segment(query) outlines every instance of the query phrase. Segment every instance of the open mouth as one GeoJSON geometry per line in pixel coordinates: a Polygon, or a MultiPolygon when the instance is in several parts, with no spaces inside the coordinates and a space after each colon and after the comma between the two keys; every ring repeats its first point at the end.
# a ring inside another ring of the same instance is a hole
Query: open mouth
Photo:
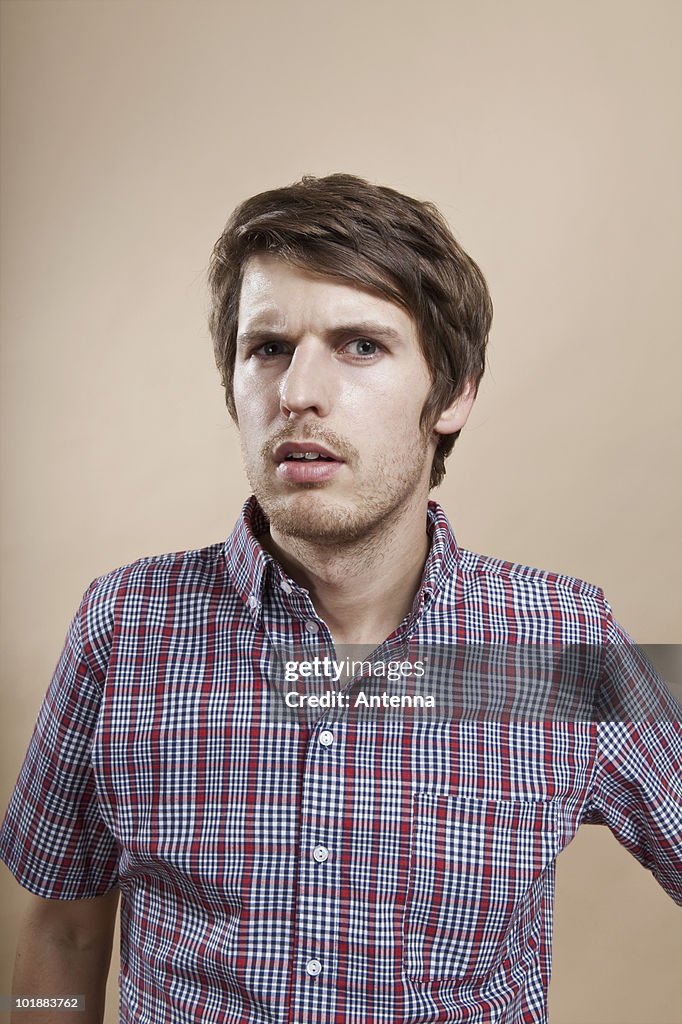
{"type": "Polygon", "coordinates": [[[290,441],[279,446],[274,453],[278,476],[290,485],[312,486],[317,485],[322,486],[331,481],[343,468],[344,460],[336,456],[333,452],[314,441],[290,441]]]}
{"type": "Polygon", "coordinates": [[[329,456],[326,456],[316,452],[299,452],[297,453],[291,453],[285,457],[285,461],[316,461],[316,460],[332,462],[337,460],[329,456]]]}
{"type": "Polygon", "coordinates": [[[333,451],[325,446],[311,440],[289,441],[278,446],[273,453],[276,464],[281,464],[287,462],[307,463],[324,462],[339,463],[344,461],[337,457],[333,451]]]}

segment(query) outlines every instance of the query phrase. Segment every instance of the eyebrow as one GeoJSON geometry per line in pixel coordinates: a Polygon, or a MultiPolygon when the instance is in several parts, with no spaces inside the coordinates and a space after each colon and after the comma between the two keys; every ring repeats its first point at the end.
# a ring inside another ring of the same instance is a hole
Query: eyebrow
{"type": "MultiPolygon", "coordinates": [[[[326,336],[334,341],[353,335],[368,335],[388,341],[399,342],[403,340],[401,334],[398,330],[378,321],[355,321],[337,325],[325,332],[326,336]]],[[[286,334],[286,330],[268,326],[260,327],[256,324],[237,335],[237,345],[246,345],[254,341],[282,340],[286,334]]]]}

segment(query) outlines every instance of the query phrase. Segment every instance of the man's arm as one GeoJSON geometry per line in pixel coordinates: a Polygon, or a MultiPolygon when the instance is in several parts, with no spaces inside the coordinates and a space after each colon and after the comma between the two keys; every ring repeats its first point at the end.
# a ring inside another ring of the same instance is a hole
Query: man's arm
{"type": "Polygon", "coordinates": [[[110,964],[119,890],[115,888],[103,896],[82,900],[47,899],[34,895],[24,918],[18,941],[13,982],[13,996],[53,997],[85,995],[85,1011],[45,1010],[16,1010],[11,1017],[12,1024],[30,1024],[34,1020],[43,1024],[101,1024],[104,1012],[106,983],[110,964]]]}
{"type": "Polygon", "coordinates": [[[682,907],[682,709],[642,651],[613,617],[609,603],[604,599],[607,626],[603,656],[603,669],[597,703],[597,754],[591,792],[584,822],[607,824],[619,841],[646,868],[677,903],[682,907]]]}

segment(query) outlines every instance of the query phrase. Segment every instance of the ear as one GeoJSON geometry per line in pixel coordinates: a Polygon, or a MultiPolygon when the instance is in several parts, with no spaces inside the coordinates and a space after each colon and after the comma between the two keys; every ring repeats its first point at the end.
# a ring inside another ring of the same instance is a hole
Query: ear
{"type": "Polygon", "coordinates": [[[446,435],[454,433],[462,429],[467,421],[476,397],[476,386],[472,380],[468,380],[461,394],[447,408],[443,410],[432,429],[437,434],[446,435]]]}

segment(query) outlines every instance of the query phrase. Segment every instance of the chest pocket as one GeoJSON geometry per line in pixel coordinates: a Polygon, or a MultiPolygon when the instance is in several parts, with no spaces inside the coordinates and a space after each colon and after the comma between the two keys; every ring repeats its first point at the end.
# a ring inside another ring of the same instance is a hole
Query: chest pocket
{"type": "Polygon", "coordinates": [[[403,929],[403,968],[407,976],[416,981],[483,978],[509,957],[516,960],[535,946],[541,930],[545,882],[560,848],[557,807],[551,801],[501,800],[466,798],[419,793],[414,795],[409,874],[403,929]]]}

